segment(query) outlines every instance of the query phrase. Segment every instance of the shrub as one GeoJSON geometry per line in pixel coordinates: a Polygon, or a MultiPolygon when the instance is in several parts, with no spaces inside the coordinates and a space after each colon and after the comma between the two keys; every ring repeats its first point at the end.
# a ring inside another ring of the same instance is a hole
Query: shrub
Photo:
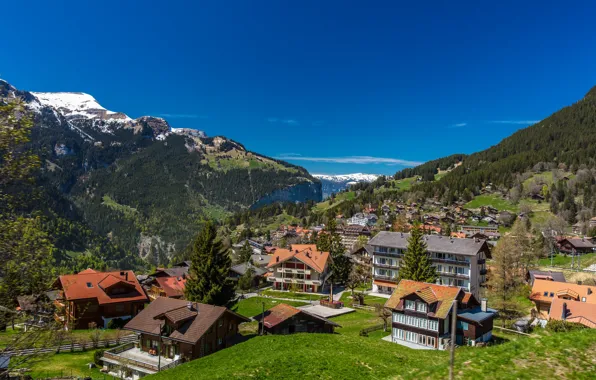
{"type": "Polygon", "coordinates": [[[110,320],[107,325],[107,328],[110,329],[118,329],[123,328],[126,323],[126,321],[121,318],[117,318],[110,320]]]}
{"type": "Polygon", "coordinates": [[[587,327],[578,323],[574,323],[561,320],[551,320],[546,324],[546,330],[552,332],[568,332],[577,330],[581,330],[587,327]]]}
{"type": "Polygon", "coordinates": [[[102,358],[104,352],[105,351],[101,349],[94,351],[94,363],[99,366],[103,365],[102,364],[101,358],[102,358]]]}

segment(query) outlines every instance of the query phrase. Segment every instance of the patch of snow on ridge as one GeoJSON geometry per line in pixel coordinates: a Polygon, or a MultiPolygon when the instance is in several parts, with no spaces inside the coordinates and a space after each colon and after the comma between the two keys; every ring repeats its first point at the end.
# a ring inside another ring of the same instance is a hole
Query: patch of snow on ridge
{"type": "Polygon", "coordinates": [[[312,176],[321,179],[336,182],[347,182],[347,181],[356,183],[359,182],[371,182],[377,179],[379,175],[374,174],[354,173],[352,174],[332,175],[316,174],[312,174],[312,176]]]}
{"type": "Polygon", "coordinates": [[[110,111],[101,106],[91,95],[85,93],[73,92],[31,92],[36,98],[42,106],[48,106],[57,109],[63,116],[68,118],[77,117],[107,119],[113,119],[126,122],[133,120],[126,115],[121,113],[110,111]]]}

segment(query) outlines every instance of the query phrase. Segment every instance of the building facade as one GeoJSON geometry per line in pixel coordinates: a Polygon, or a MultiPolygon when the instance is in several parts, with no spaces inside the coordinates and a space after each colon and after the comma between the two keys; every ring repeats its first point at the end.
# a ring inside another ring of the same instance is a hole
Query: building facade
{"type": "Polygon", "coordinates": [[[451,337],[451,322],[453,314],[453,304],[457,302],[456,331],[456,344],[474,346],[480,343],[489,342],[492,338],[493,319],[497,316],[495,309],[488,309],[485,299],[481,305],[471,293],[465,292],[462,288],[432,284],[407,280],[401,280],[385,307],[392,311],[392,342],[402,344],[415,348],[447,349],[451,337]]]}
{"type": "Polygon", "coordinates": [[[171,298],[158,298],[148,306],[134,318],[125,325],[124,329],[136,332],[138,339],[137,343],[130,343],[105,351],[102,359],[105,369],[115,377],[136,379],[174,367],[181,363],[199,358],[233,345],[236,341],[238,333],[238,325],[243,322],[248,322],[248,319],[225,308],[206,304],[194,303],[171,298]]]}
{"type": "Polygon", "coordinates": [[[291,245],[290,249],[276,249],[267,266],[269,273],[266,280],[270,282],[275,290],[292,290],[302,292],[321,292],[329,275],[329,267],[331,260],[329,252],[321,252],[316,249],[316,245],[312,244],[299,245],[291,245]]]}
{"type": "MultiPolygon", "coordinates": [[[[424,235],[424,239],[433,264],[438,274],[437,284],[460,287],[478,297],[481,287],[486,283],[486,259],[490,252],[486,241],[478,239],[456,239],[444,236],[424,235]]],[[[372,248],[373,259],[372,261],[373,287],[374,292],[390,294],[396,288],[400,262],[403,258],[408,245],[409,234],[405,233],[381,231],[368,243],[372,248]]]]}
{"type": "Polygon", "coordinates": [[[56,307],[55,319],[70,329],[87,329],[95,327],[106,328],[111,320],[115,319],[126,320],[132,318],[138,314],[149,300],[145,292],[132,271],[102,272],[97,272],[91,269],[87,269],[77,274],[60,276],[53,286],[60,291],[54,303],[56,307]]]}

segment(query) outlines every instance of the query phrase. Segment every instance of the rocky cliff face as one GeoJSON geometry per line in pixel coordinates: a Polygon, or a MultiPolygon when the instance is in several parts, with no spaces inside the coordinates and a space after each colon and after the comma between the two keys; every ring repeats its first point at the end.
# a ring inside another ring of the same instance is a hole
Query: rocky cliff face
{"type": "Polygon", "coordinates": [[[167,121],[161,118],[146,116],[134,119],[121,112],[110,111],[102,106],[90,95],[82,93],[32,93],[19,90],[0,79],[0,102],[21,98],[34,116],[31,147],[40,157],[44,165],[41,176],[46,187],[59,192],[71,202],[71,206],[97,234],[107,237],[115,244],[131,252],[135,251],[154,264],[175,250],[184,249],[196,232],[200,221],[206,217],[224,217],[231,212],[279,201],[321,200],[320,182],[313,178],[305,169],[246,150],[243,145],[223,136],[208,137],[200,130],[172,128],[167,121]]]}
{"type": "Polygon", "coordinates": [[[312,200],[316,202],[320,202],[323,199],[321,181],[307,181],[282,189],[276,190],[269,194],[261,198],[250,207],[254,209],[276,202],[304,202],[312,200]]]}

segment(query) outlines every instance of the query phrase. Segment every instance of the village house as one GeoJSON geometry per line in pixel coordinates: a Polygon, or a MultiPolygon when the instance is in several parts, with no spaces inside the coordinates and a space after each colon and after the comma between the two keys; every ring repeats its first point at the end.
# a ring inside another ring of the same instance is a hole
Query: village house
{"type": "Polygon", "coordinates": [[[250,270],[252,274],[251,273],[252,286],[258,287],[264,277],[269,271],[265,268],[256,266],[249,262],[245,263],[241,263],[233,266],[230,269],[228,277],[233,281],[236,282],[250,270]]]}
{"type": "Polygon", "coordinates": [[[558,242],[558,247],[560,252],[567,254],[580,254],[591,253],[596,251],[596,246],[591,240],[583,238],[564,238],[558,242]]]}
{"type": "Polygon", "coordinates": [[[346,224],[350,225],[373,226],[377,223],[378,219],[377,215],[373,213],[356,213],[355,215],[350,218],[346,221],[346,224]]]}
{"type": "Polygon", "coordinates": [[[360,225],[350,225],[338,227],[338,232],[342,240],[342,244],[345,248],[349,250],[353,248],[360,237],[363,236],[367,242],[370,237],[371,233],[370,229],[366,226],[360,225]]]}
{"type": "Polygon", "coordinates": [[[102,358],[104,368],[113,376],[121,378],[131,378],[135,380],[146,375],[150,375],[176,366],[184,362],[199,358],[233,345],[238,340],[238,324],[250,321],[245,317],[231,311],[224,307],[195,303],[169,298],[158,298],[125,325],[123,329],[135,332],[138,338],[137,342],[130,343],[105,351],[102,358]]]}
{"type": "Polygon", "coordinates": [[[535,280],[542,280],[562,282],[566,282],[566,280],[563,272],[551,271],[529,270],[526,276],[526,280],[530,286],[533,286],[535,280]]]}
{"type": "MultiPolygon", "coordinates": [[[[553,308],[553,304],[559,308],[554,311],[554,317],[561,317],[562,303],[558,302],[555,305],[555,300],[560,299],[565,301],[568,309],[572,309],[579,310],[580,306],[576,306],[575,302],[581,303],[596,304],[596,287],[585,285],[539,279],[535,279],[531,290],[530,299],[534,302],[538,317],[549,320],[553,308]]],[[[584,317],[596,323],[596,315],[587,315],[582,317],[584,317]]],[[[574,315],[566,314],[566,317],[574,317],[574,315]]],[[[584,311],[589,309],[581,308],[584,311]]]]}
{"type": "Polygon", "coordinates": [[[55,319],[64,324],[65,328],[80,329],[88,329],[94,326],[106,328],[111,320],[119,319],[124,320],[132,318],[138,314],[149,301],[148,297],[132,271],[97,272],[91,269],[87,269],[77,274],[60,276],[53,286],[60,292],[55,302],[56,310],[55,319]]]}
{"type": "Polygon", "coordinates": [[[460,231],[465,233],[469,235],[470,236],[476,233],[498,233],[498,227],[492,226],[481,226],[465,225],[460,227],[460,231]]]}
{"type": "MultiPolygon", "coordinates": [[[[486,260],[490,252],[486,241],[475,239],[457,239],[448,237],[432,235],[424,235],[424,240],[427,246],[427,250],[439,276],[437,280],[437,284],[461,287],[475,295],[479,295],[480,287],[484,285],[486,280],[486,260]]],[[[396,288],[400,262],[403,258],[408,245],[409,234],[405,233],[380,231],[374,238],[369,241],[369,245],[373,247],[373,292],[390,294],[396,288]]]]}
{"type": "Polygon", "coordinates": [[[151,301],[157,299],[158,297],[183,298],[186,281],[190,265],[188,261],[188,267],[186,263],[182,263],[182,265],[169,268],[163,268],[159,269],[142,282],[144,288],[151,301]]]}
{"type": "Polygon", "coordinates": [[[311,292],[318,292],[322,291],[330,272],[329,267],[331,262],[331,258],[328,252],[321,252],[317,250],[316,245],[312,244],[296,244],[287,249],[280,248],[275,251],[267,267],[270,273],[266,281],[272,282],[274,290],[287,290],[292,289],[296,291],[311,292]]]}
{"type": "Polygon", "coordinates": [[[259,322],[259,329],[262,328],[265,334],[286,335],[296,333],[334,333],[334,328],[342,326],[327,319],[297,308],[286,304],[281,303],[264,312],[264,320],[260,314],[254,318],[259,322]]]}
{"type": "Polygon", "coordinates": [[[367,249],[371,246],[364,246],[353,250],[345,254],[354,264],[362,265],[368,267],[372,267],[372,256],[367,249]]]}
{"type": "Polygon", "coordinates": [[[384,307],[392,311],[392,331],[391,338],[392,342],[415,348],[446,349],[451,338],[451,321],[453,313],[453,304],[457,302],[456,331],[456,344],[472,346],[491,341],[492,335],[493,321],[497,314],[496,310],[488,308],[485,300],[478,302],[474,295],[458,287],[448,286],[405,280],[401,280],[397,285],[392,295],[384,307]]]}

